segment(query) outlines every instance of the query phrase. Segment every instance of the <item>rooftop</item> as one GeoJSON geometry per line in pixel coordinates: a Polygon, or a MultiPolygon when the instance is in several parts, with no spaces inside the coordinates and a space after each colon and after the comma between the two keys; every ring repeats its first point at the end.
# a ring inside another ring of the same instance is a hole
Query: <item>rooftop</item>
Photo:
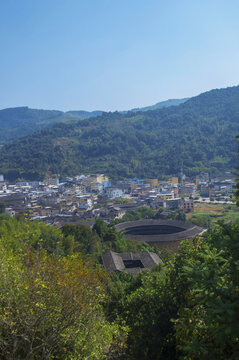
{"type": "Polygon", "coordinates": [[[162,263],[162,261],[156,253],[148,252],[134,253],[130,252],[126,253],[118,253],[110,251],[103,255],[102,256],[102,260],[104,266],[107,271],[125,272],[134,275],[145,269],[151,270],[154,265],[157,264],[162,263]]]}

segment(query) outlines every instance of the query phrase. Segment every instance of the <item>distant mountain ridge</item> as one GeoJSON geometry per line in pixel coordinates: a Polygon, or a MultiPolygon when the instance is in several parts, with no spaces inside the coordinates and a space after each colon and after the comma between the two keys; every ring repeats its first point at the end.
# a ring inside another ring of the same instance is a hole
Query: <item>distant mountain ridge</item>
{"type": "Polygon", "coordinates": [[[77,121],[91,117],[102,115],[102,111],[95,111],[91,112],[83,111],[71,111],[65,112],[56,110],[52,110],[32,109],[26,106],[24,107],[9,108],[0,110],[0,145],[5,144],[16,139],[30,134],[36,131],[56,123],[66,122],[77,121]]]}
{"type": "MultiPolygon", "coordinates": [[[[0,146],[21,137],[31,134],[48,126],[58,123],[74,122],[102,115],[103,111],[99,110],[93,111],[86,111],[82,110],[70,111],[65,112],[56,110],[50,110],[32,109],[26,106],[22,107],[10,108],[0,110],[0,146]]],[[[173,99],[157,103],[152,106],[129,110],[133,112],[151,110],[180,104],[187,99],[173,99]]],[[[126,113],[129,111],[124,111],[121,113],[126,113]]]]}
{"type": "Polygon", "coordinates": [[[178,175],[182,165],[186,174],[194,176],[201,171],[207,171],[213,174],[238,167],[237,148],[237,142],[235,136],[239,134],[239,86],[229,88],[212,90],[192,98],[177,106],[172,106],[152,111],[130,112],[123,114],[118,112],[110,113],[104,113],[100,116],[69,123],[58,123],[2,147],[0,151],[0,170],[8,179],[13,180],[18,178],[31,179],[41,179],[48,175],[54,175],[71,176],[79,174],[96,172],[105,173],[113,178],[127,178],[135,176],[143,178],[155,178],[165,175],[178,175]]]}
{"type": "Polygon", "coordinates": [[[167,99],[169,100],[159,102],[154,105],[140,108],[136,108],[129,110],[132,112],[147,111],[152,110],[156,110],[167,107],[173,106],[177,106],[189,100],[189,98],[184,98],[182,99],[167,99]]]}

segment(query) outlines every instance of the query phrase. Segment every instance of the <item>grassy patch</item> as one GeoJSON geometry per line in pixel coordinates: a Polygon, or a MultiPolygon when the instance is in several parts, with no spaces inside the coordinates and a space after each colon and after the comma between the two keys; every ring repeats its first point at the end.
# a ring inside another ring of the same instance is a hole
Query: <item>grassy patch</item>
{"type": "Polygon", "coordinates": [[[219,204],[203,203],[195,203],[194,208],[194,213],[187,214],[187,220],[191,221],[192,217],[206,216],[210,216],[211,219],[213,223],[217,222],[219,220],[224,220],[225,222],[234,221],[239,222],[239,210],[236,205],[219,204]]]}

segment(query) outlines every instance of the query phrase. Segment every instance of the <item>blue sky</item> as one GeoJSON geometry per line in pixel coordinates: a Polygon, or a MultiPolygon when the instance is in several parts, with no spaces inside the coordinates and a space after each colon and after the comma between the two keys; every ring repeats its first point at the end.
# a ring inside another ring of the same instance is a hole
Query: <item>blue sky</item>
{"type": "Polygon", "coordinates": [[[235,0],[51,0],[0,0],[0,108],[23,106],[38,108],[68,110],[93,110],[98,109],[108,111],[122,110],[150,105],[169,98],[189,97],[214,88],[220,88],[239,84],[239,2],[235,0]]]}

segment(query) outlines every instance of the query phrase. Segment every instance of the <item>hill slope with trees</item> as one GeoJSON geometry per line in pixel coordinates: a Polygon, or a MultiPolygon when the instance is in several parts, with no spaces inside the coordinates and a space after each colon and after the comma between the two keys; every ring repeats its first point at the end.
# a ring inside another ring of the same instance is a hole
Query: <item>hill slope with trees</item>
{"type": "MultiPolygon", "coordinates": [[[[88,118],[102,115],[103,111],[95,110],[97,111],[86,111],[82,110],[76,111],[69,111],[65,112],[56,110],[49,110],[33,109],[26,107],[16,107],[14,108],[9,108],[0,110],[0,145],[3,145],[24,136],[29,135],[48,126],[58,123],[66,123],[80,121],[88,118]]],[[[171,106],[176,106],[186,101],[188,99],[170,99],[158,103],[154,105],[142,108],[137,108],[130,110],[131,112],[154,110],[171,106]]],[[[120,113],[126,113],[129,111],[123,111],[120,113]]]]}
{"type": "Polygon", "coordinates": [[[0,146],[21,137],[31,134],[36,131],[56,123],[66,122],[77,121],[91,117],[97,116],[102,114],[102,111],[95,111],[91,112],[83,111],[74,111],[64,112],[56,110],[47,110],[33,109],[26,107],[18,107],[14,108],[9,108],[0,110],[0,146]]]}
{"type": "Polygon", "coordinates": [[[235,137],[239,131],[239,86],[229,88],[209,91],[191,99],[180,105],[152,111],[122,114],[117,112],[113,113],[104,113],[100,116],[69,124],[63,123],[57,124],[20,139],[1,148],[0,155],[0,173],[5,174],[6,178],[13,180],[18,178],[33,179],[41,179],[47,174],[75,175],[80,173],[103,172],[114,178],[119,178],[136,176],[141,177],[158,177],[162,175],[178,175],[182,164],[187,175],[194,175],[201,171],[208,171],[212,174],[237,167],[237,143],[235,137]]]}

